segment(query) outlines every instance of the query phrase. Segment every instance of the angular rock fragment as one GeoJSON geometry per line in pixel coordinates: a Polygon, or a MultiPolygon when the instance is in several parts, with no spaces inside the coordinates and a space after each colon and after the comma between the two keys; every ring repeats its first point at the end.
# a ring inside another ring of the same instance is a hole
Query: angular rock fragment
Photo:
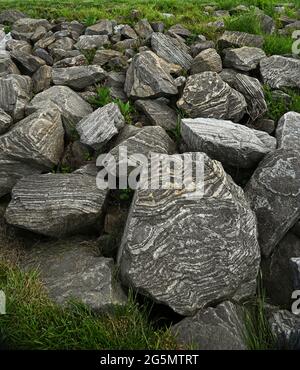
{"type": "Polygon", "coordinates": [[[278,123],[276,131],[276,136],[278,143],[278,148],[289,149],[293,149],[300,150],[300,113],[294,112],[288,112],[281,117],[278,123]]]}
{"type": "Polygon", "coordinates": [[[22,73],[26,74],[31,75],[35,72],[42,66],[46,64],[44,60],[36,56],[19,51],[14,51],[16,52],[11,52],[11,56],[14,61],[17,65],[22,73]]]}
{"type": "Polygon", "coordinates": [[[25,41],[19,40],[10,39],[12,40],[8,40],[6,44],[6,49],[13,52],[16,51],[20,51],[29,54],[31,54],[32,50],[31,44],[25,41]]]}
{"type": "Polygon", "coordinates": [[[111,36],[113,32],[113,25],[111,21],[107,20],[102,20],[102,21],[86,28],[85,35],[106,35],[111,36]]]}
{"type": "Polygon", "coordinates": [[[247,127],[230,121],[205,118],[197,118],[195,119],[182,119],[181,131],[181,135],[187,147],[188,151],[201,152],[205,152],[210,158],[215,159],[221,162],[225,165],[244,168],[250,168],[254,166],[268,153],[276,149],[276,139],[264,132],[251,129],[247,127]]]}
{"type": "Polygon", "coordinates": [[[222,71],[222,62],[221,58],[215,49],[209,48],[199,53],[194,59],[192,63],[191,70],[191,74],[195,74],[207,71],[217,72],[218,73],[222,71]]]}
{"type": "Polygon", "coordinates": [[[192,33],[188,29],[184,27],[180,24],[176,24],[169,28],[168,33],[172,35],[176,35],[185,38],[192,36],[192,33]]]}
{"type": "Polygon", "coordinates": [[[263,36],[246,33],[242,32],[234,31],[225,31],[223,35],[218,39],[218,46],[220,49],[231,48],[239,48],[244,46],[262,48],[264,41],[264,40],[263,36]]]}
{"type": "Polygon", "coordinates": [[[120,58],[122,57],[122,53],[118,51],[114,50],[105,49],[103,50],[100,49],[99,51],[98,49],[93,60],[93,64],[102,66],[109,62],[111,59],[116,58],[120,58]]]}
{"type": "Polygon", "coordinates": [[[286,310],[279,310],[272,313],[269,319],[269,322],[274,335],[277,340],[277,348],[284,350],[300,350],[300,317],[286,310]]]}
{"type": "Polygon", "coordinates": [[[0,135],[4,134],[7,130],[8,131],[12,124],[12,119],[4,110],[0,108],[0,135]]]}
{"type": "Polygon", "coordinates": [[[36,94],[49,88],[51,83],[52,77],[52,68],[49,66],[46,65],[42,66],[34,73],[32,77],[33,87],[33,92],[36,94]]]}
{"type": "Polygon", "coordinates": [[[5,54],[0,54],[0,77],[5,77],[10,74],[20,74],[20,71],[12,60],[9,55],[5,54]]]}
{"type": "Polygon", "coordinates": [[[87,65],[88,63],[86,57],[82,54],[76,56],[63,59],[56,62],[53,67],[56,68],[64,68],[78,66],[87,65]]]}
{"type": "MultiPolygon", "coordinates": [[[[255,217],[248,204],[242,191],[224,171],[220,163],[212,160],[203,153],[184,153],[189,164],[204,163],[203,192],[190,187],[162,189],[136,190],[118,258],[123,282],[160,303],[166,304],[179,314],[193,316],[198,310],[216,302],[236,297],[240,300],[254,293],[255,281],[259,266],[260,256],[256,233],[256,224],[255,217]]],[[[181,175],[184,155],[174,155],[164,158],[174,161],[181,175]]],[[[177,183],[178,171],[170,177],[177,183]]]]}
{"type": "Polygon", "coordinates": [[[140,20],[136,23],[134,28],[139,37],[146,40],[152,36],[153,30],[150,24],[147,20],[148,19],[143,19],[141,20],[140,20]]]}
{"type": "Polygon", "coordinates": [[[13,23],[11,33],[14,39],[21,40],[30,41],[31,38],[35,31],[38,27],[43,26],[45,29],[50,30],[51,26],[49,22],[45,19],[22,18],[21,18],[19,19],[13,23]]]}
{"type": "Polygon", "coordinates": [[[75,45],[75,47],[79,50],[88,50],[97,49],[104,46],[109,45],[109,40],[107,35],[82,35],[84,36],[80,36],[78,41],[75,45]]]}
{"type": "Polygon", "coordinates": [[[266,57],[265,52],[259,48],[251,47],[243,46],[245,47],[230,49],[224,49],[224,58],[223,62],[225,67],[232,68],[243,71],[250,71],[256,69],[261,59],[266,57]]]}
{"type": "Polygon", "coordinates": [[[13,10],[9,9],[1,12],[0,17],[0,24],[12,24],[21,18],[26,18],[26,15],[23,13],[17,10],[13,10]]]}

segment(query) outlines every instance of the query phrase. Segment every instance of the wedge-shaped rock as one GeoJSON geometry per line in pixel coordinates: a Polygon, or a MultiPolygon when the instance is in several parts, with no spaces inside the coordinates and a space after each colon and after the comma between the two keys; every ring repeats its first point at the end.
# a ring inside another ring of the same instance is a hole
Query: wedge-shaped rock
{"type": "Polygon", "coordinates": [[[100,22],[88,27],[87,28],[85,32],[86,35],[106,35],[111,36],[113,32],[113,25],[111,21],[107,20],[102,20],[100,22]]]}
{"type": "Polygon", "coordinates": [[[234,89],[241,93],[244,97],[248,106],[246,110],[252,121],[254,121],[261,117],[266,113],[268,108],[266,103],[263,89],[261,84],[258,79],[236,72],[232,70],[223,70],[219,76],[234,89]]]}
{"type": "Polygon", "coordinates": [[[4,134],[10,128],[12,124],[12,119],[4,110],[0,109],[0,135],[4,134]]]}
{"type": "Polygon", "coordinates": [[[200,52],[193,60],[191,68],[191,74],[195,74],[207,71],[217,72],[218,73],[222,71],[222,62],[221,58],[215,49],[211,48],[209,48],[200,52]]]}
{"type": "Polygon", "coordinates": [[[6,53],[0,54],[0,77],[4,77],[10,74],[20,74],[20,72],[19,70],[12,60],[9,54],[9,53],[4,52],[6,53]]]}
{"type": "Polygon", "coordinates": [[[44,109],[29,116],[14,125],[10,131],[0,137],[0,171],[1,175],[0,184],[0,196],[7,194],[15,184],[17,180],[24,176],[42,172],[42,171],[49,170],[58,163],[63,152],[64,148],[64,132],[59,111],[50,109],[44,109]]]}
{"type": "Polygon", "coordinates": [[[6,211],[5,216],[7,222],[12,225],[40,234],[57,238],[74,233],[79,233],[88,229],[96,226],[102,215],[104,203],[106,199],[107,190],[98,190],[94,176],[75,174],[45,174],[43,175],[35,175],[24,178],[17,183],[12,192],[12,199],[6,211]]]}
{"type": "Polygon", "coordinates": [[[242,311],[239,307],[228,301],[226,301],[214,308],[210,307],[199,311],[195,316],[186,318],[181,321],[172,327],[172,332],[177,335],[176,340],[179,344],[188,345],[194,345],[193,349],[210,350],[245,350],[246,346],[244,340],[245,330],[242,311]]]}
{"type": "Polygon", "coordinates": [[[46,64],[44,60],[36,56],[20,51],[15,51],[11,53],[11,56],[13,60],[17,65],[22,73],[26,74],[31,75],[35,72],[42,66],[46,64]]]}
{"type": "Polygon", "coordinates": [[[6,77],[0,79],[0,108],[2,109],[13,118],[14,122],[20,120],[24,117],[25,113],[25,107],[30,99],[32,88],[32,83],[30,77],[26,76],[14,75],[9,75],[6,77]]]}
{"type": "Polygon", "coordinates": [[[261,48],[249,47],[245,46],[241,48],[229,49],[224,50],[224,67],[232,68],[243,71],[250,71],[256,69],[258,65],[260,60],[266,56],[265,52],[261,48]]]}
{"type": "Polygon", "coordinates": [[[278,243],[286,233],[296,222],[300,217],[300,154],[299,150],[278,149],[267,155],[260,163],[246,187],[246,195],[251,203],[251,207],[256,212],[259,236],[259,241],[262,253],[267,256],[271,254],[278,243]]]}
{"type": "Polygon", "coordinates": [[[191,118],[204,117],[222,119],[228,119],[237,122],[241,119],[246,111],[246,101],[242,94],[230,87],[227,83],[223,81],[217,73],[213,72],[205,72],[193,75],[188,78],[181,99],[177,102],[177,106],[185,111],[191,118]]]}
{"type": "Polygon", "coordinates": [[[36,95],[26,107],[26,113],[30,114],[46,106],[57,107],[60,111],[65,128],[67,132],[74,132],[76,124],[84,117],[92,112],[92,107],[78,95],[78,94],[68,87],[64,86],[54,86],[36,95]]]}
{"type": "Polygon", "coordinates": [[[26,251],[26,255],[22,263],[23,270],[35,270],[39,271],[39,276],[52,299],[59,304],[67,304],[69,299],[77,299],[87,305],[93,310],[99,312],[110,310],[113,305],[118,305],[126,303],[125,295],[120,286],[114,278],[114,265],[112,259],[100,257],[96,256],[95,251],[96,245],[92,241],[76,239],[72,238],[68,240],[47,242],[30,249],[26,251]]]}
{"type": "Polygon", "coordinates": [[[85,117],[78,123],[76,128],[80,136],[80,141],[92,147],[96,150],[101,149],[113,136],[117,134],[120,129],[124,126],[125,122],[124,117],[123,117],[117,104],[113,103],[110,103],[101,108],[98,109],[89,115],[85,117]]]}
{"type": "Polygon", "coordinates": [[[260,61],[260,70],[263,82],[263,83],[269,85],[272,89],[291,88],[300,88],[300,59],[288,58],[281,56],[273,55],[272,57],[265,58],[260,61]]]}
{"type": "MultiPolygon", "coordinates": [[[[156,301],[167,305],[180,314],[188,316],[193,315],[200,309],[210,304],[235,297],[239,300],[253,294],[260,261],[259,247],[257,242],[255,217],[246,200],[243,192],[224,171],[220,163],[212,160],[203,153],[185,153],[185,159],[189,165],[204,164],[204,174],[201,178],[203,187],[201,191],[185,187],[181,189],[170,188],[166,190],[159,189],[137,190],[134,197],[118,258],[123,282],[156,301]]],[[[164,156],[173,160],[178,168],[184,164],[184,155],[164,156]]],[[[171,181],[179,178],[175,172],[175,179],[171,177],[171,181]]]]}
{"type": "Polygon", "coordinates": [[[22,18],[21,18],[19,19],[13,23],[11,33],[14,39],[30,41],[31,38],[34,33],[38,27],[43,27],[47,30],[50,30],[51,26],[49,22],[45,19],[22,18]]]}
{"type": "Polygon", "coordinates": [[[250,168],[254,166],[268,153],[276,149],[276,139],[264,132],[251,129],[247,127],[230,121],[205,118],[198,118],[194,119],[183,119],[181,127],[181,135],[189,151],[204,152],[210,157],[219,161],[226,165],[245,168],[250,168]]]}
{"type": "Polygon", "coordinates": [[[95,84],[101,81],[106,77],[106,73],[100,66],[96,65],[90,65],[88,66],[77,66],[66,68],[53,68],[52,73],[52,77],[54,85],[62,85],[67,86],[76,90],[82,90],[87,87],[91,85],[95,84]]]}
{"type": "Polygon", "coordinates": [[[75,47],[79,50],[88,50],[97,49],[99,48],[110,44],[109,40],[107,35],[82,35],[84,36],[80,36],[78,41],[75,45],[75,47]]]}
{"type": "Polygon", "coordinates": [[[294,112],[288,112],[281,117],[278,123],[276,131],[276,136],[278,143],[278,148],[293,149],[300,150],[300,113],[294,112]]]}
{"type": "Polygon", "coordinates": [[[128,97],[135,98],[153,98],[163,96],[169,96],[176,95],[178,91],[173,79],[168,70],[165,62],[154,53],[150,51],[147,51],[136,55],[133,59],[132,62],[127,71],[124,89],[128,97]]]}
{"type": "Polygon", "coordinates": [[[167,62],[179,65],[185,69],[188,70],[191,66],[193,59],[189,53],[189,49],[185,43],[181,42],[177,39],[162,33],[153,33],[151,37],[151,46],[154,52],[160,57],[167,61],[167,62]]]}
{"type": "Polygon", "coordinates": [[[218,42],[218,46],[220,49],[231,48],[239,48],[245,46],[261,48],[263,46],[264,40],[263,36],[256,35],[242,32],[234,31],[225,31],[223,35],[219,38],[218,42]]]}

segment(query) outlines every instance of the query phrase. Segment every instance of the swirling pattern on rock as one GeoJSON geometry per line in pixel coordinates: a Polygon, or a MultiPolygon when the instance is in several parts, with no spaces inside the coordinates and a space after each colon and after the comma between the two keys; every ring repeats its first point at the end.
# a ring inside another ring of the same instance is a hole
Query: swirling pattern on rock
{"type": "Polygon", "coordinates": [[[256,69],[258,65],[260,60],[266,56],[265,52],[262,49],[253,47],[245,47],[247,46],[241,48],[227,49],[224,50],[224,58],[223,62],[225,67],[232,68],[243,71],[250,71],[256,69]]]}
{"type": "Polygon", "coordinates": [[[294,112],[288,112],[281,117],[278,123],[276,130],[276,136],[278,143],[278,148],[292,149],[296,149],[300,150],[300,113],[294,112]]]}
{"type": "MultiPolygon", "coordinates": [[[[180,189],[136,190],[118,257],[123,282],[156,301],[167,305],[180,314],[189,316],[194,315],[196,311],[212,303],[238,296],[242,298],[240,292],[243,291],[243,298],[254,293],[249,287],[256,278],[260,261],[259,247],[257,241],[255,217],[248,204],[242,191],[224,171],[220,163],[212,160],[203,153],[184,153],[192,164],[204,162],[204,192],[192,191],[187,188],[180,189]],[[242,289],[245,284],[249,289],[242,289]]],[[[173,160],[182,165],[184,155],[172,155],[173,160]]]]}
{"type": "Polygon", "coordinates": [[[202,73],[193,75],[188,78],[182,96],[177,103],[178,108],[183,109],[191,118],[201,117],[223,119],[228,119],[237,122],[242,118],[246,110],[247,105],[245,99],[242,94],[232,88],[225,82],[221,78],[216,72],[204,72],[202,73]]]}
{"type": "Polygon", "coordinates": [[[265,58],[260,61],[260,70],[263,82],[263,83],[269,85],[272,89],[291,88],[300,88],[300,59],[288,58],[281,56],[274,55],[270,57],[265,58]]]}
{"type": "Polygon", "coordinates": [[[13,60],[16,64],[22,73],[26,74],[31,75],[35,72],[42,66],[46,64],[44,60],[36,56],[20,51],[15,51],[10,53],[11,56],[13,60]]]}
{"type": "Polygon", "coordinates": [[[262,48],[262,47],[264,43],[264,38],[263,36],[251,34],[243,32],[233,31],[225,31],[223,35],[218,39],[218,46],[220,49],[231,48],[239,48],[245,46],[253,47],[262,48]]]}
{"type": "Polygon", "coordinates": [[[268,109],[267,104],[265,100],[264,92],[261,84],[258,79],[236,72],[232,70],[224,70],[220,73],[220,77],[234,89],[241,93],[244,97],[247,103],[247,107],[246,111],[250,117],[252,121],[254,121],[262,116],[266,113],[268,109]]]}
{"type": "Polygon", "coordinates": [[[82,143],[86,144],[92,147],[96,150],[101,149],[113,136],[117,134],[120,129],[124,126],[125,122],[124,117],[123,117],[117,104],[113,103],[110,103],[101,108],[98,109],[92,113],[85,117],[77,124],[76,129],[80,135],[80,139],[82,143]]]}
{"type": "Polygon", "coordinates": [[[151,39],[151,45],[152,49],[157,55],[165,60],[170,63],[177,64],[181,66],[186,70],[190,69],[193,59],[189,53],[189,49],[185,43],[178,40],[170,36],[166,35],[162,33],[153,33],[151,39]]]}
{"type": "Polygon", "coordinates": [[[29,100],[30,100],[32,88],[32,82],[30,77],[26,76],[14,75],[12,74],[0,79],[0,108],[2,109],[13,118],[14,122],[20,120],[24,117],[25,113],[25,107],[29,100]]]}
{"type": "Polygon", "coordinates": [[[155,97],[175,95],[179,92],[171,75],[167,70],[165,62],[154,53],[150,51],[146,51],[136,55],[133,59],[127,71],[124,89],[128,97],[135,98],[155,98],[155,97]]]}
{"type": "Polygon", "coordinates": [[[242,125],[234,123],[230,121],[205,118],[198,118],[194,119],[183,119],[181,127],[181,135],[189,151],[204,152],[210,157],[219,161],[226,165],[237,167],[246,168],[252,167],[258,163],[265,155],[276,148],[276,140],[265,132],[254,130],[242,125]]]}
{"type": "Polygon", "coordinates": [[[243,316],[241,308],[229,301],[225,301],[214,308],[211,307],[198,311],[196,315],[192,317],[187,317],[172,327],[172,332],[176,335],[176,341],[180,344],[197,346],[192,349],[205,350],[242,350],[246,349],[244,338],[245,327],[243,321],[243,316]]]}
{"type": "Polygon", "coordinates": [[[12,199],[6,211],[5,216],[7,222],[12,225],[44,235],[58,238],[70,234],[75,234],[96,226],[102,215],[104,203],[106,199],[107,190],[99,190],[96,186],[96,182],[93,176],[77,174],[45,174],[43,175],[34,175],[21,179],[12,190],[12,199]]]}
{"type": "Polygon", "coordinates": [[[294,150],[279,149],[269,154],[262,160],[245,189],[245,193],[251,204],[252,208],[256,213],[259,236],[259,242],[262,254],[266,256],[270,255],[278,243],[286,233],[296,222],[300,217],[300,154],[299,150],[294,150]]]}

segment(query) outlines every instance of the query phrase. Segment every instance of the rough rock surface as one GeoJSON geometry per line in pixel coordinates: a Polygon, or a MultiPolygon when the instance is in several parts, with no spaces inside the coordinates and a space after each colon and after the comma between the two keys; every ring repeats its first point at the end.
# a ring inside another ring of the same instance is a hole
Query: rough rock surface
{"type": "Polygon", "coordinates": [[[270,326],[274,334],[277,339],[277,343],[278,349],[291,350],[300,350],[300,320],[299,316],[297,316],[286,310],[280,310],[272,313],[269,319],[270,326]]]}
{"type": "Polygon", "coordinates": [[[189,48],[185,44],[170,36],[166,35],[162,33],[153,33],[151,39],[151,46],[153,50],[157,55],[165,60],[170,63],[177,64],[181,66],[187,70],[191,67],[192,62],[192,58],[189,53],[189,48]]]}
{"type": "Polygon", "coordinates": [[[223,81],[217,73],[213,72],[205,72],[188,77],[182,96],[177,103],[177,106],[185,111],[191,118],[202,117],[224,119],[228,119],[237,122],[242,118],[246,110],[247,105],[245,99],[242,94],[231,88],[227,83],[223,81]]]}
{"type": "Polygon", "coordinates": [[[96,65],[90,65],[88,66],[77,66],[66,68],[53,68],[52,75],[53,83],[56,85],[62,85],[67,86],[76,90],[82,90],[87,87],[94,84],[98,83],[104,79],[106,75],[106,73],[100,66],[96,65]]]}
{"type": "Polygon", "coordinates": [[[26,254],[26,258],[22,263],[22,268],[26,270],[30,270],[34,269],[39,271],[39,277],[48,291],[50,297],[59,304],[67,304],[69,299],[74,299],[79,300],[90,307],[93,311],[101,312],[109,310],[116,304],[124,304],[126,301],[125,295],[122,291],[118,283],[114,281],[113,260],[97,256],[95,253],[96,246],[92,242],[86,241],[68,239],[61,241],[47,242],[30,249],[26,254]]]}
{"type": "Polygon", "coordinates": [[[36,94],[41,92],[49,88],[51,84],[52,78],[52,68],[49,66],[45,65],[43,66],[42,66],[36,71],[32,77],[33,87],[33,92],[36,94]]]}
{"type": "Polygon", "coordinates": [[[262,254],[267,256],[271,254],[278,243],[286,233],[296,222],[300,217],[300,190],[299,186],[300,180],[300,153],[296,150],[277,149],[277,150],[267,155],[260,163],[246,187],[245,193],[251,204],[252,209],[256,212],[260,246],[262,254]]]}
{"type": "Polygon", "coordinates": [[[258,163],[265,155],[276,148],[276,139],[264,132],[251,129],[247,127],[230,121],[205,118],[197,118],[195,119],[183,119],[181,127],[181,135],[189,151],[204,152],[211,158],[219,161],[226,165],[237,167],[246,168],[252,167],[258,163]]]}
{"type": "Polygon", "coordinates": [[[228,48],[239,48],[245,46],[261,48],[263,46],[264,40],[263,36],[255,35],[247,33],[235,31],[225,31],[223,35],[218,39],[218,44],[219,48],[223,49],[228,48]]]}
{"type": "Polygon", "coordinates": [[[86,28],[85,34],[88,35],[106,35],[111,36],[113,32],[113,25],[111,21],[107,20],[102,20],[102,21],[86,28]]]}
{"type": "Polygon", "coordinates": [[[14,51],[16,52],[11,52],[11,56],[13,60],[16,64],[22,73],[26,74],[31,75],[35,72],[42,66],[46,64],[44,60],[36,56],[20,51],[14,51]]]}
{"type": "Polygon", "coordinates": [[[136,55],[133,59],[131,64],[127,71],[124,90],[125,89],[128,97],[135,98],[151,98],[163,96],[176,95],[178,91],[170,74],[166,69],[165,65],[161,59],[157,55],[150,51],[147,51],[136,55]]]}
{"type": "Polygon", "coordinates": [[[12,124],[12,118],[2,109],[0,109],[0,135],[4,134],[10,128],[12,124]]]}
{"type": "Polygon", "coordinates": [[[98,109],[92,113],[85,117],[77,124],[76,128],[79,134],[81,142],[90,146],[97,150],[102,148],[113,136],[117,134],[120,129],[124,126],[125,122],[124,117],[123,117],[117,104],[114,103],[110,103],[101,108],[98,109]]]}
{"type": "Polygon", "coordinates": [[[80,36],[78,41],[75,45],[75,47],[79,50],[90,50],[97,49],[104,46],[109,45],[109,40],[107,35],[82,35],[84,36],[80,36]]]}
{"type": "MultiPolygon", "coordinates": [[[[228,299],[235,296],[241,299],[252,294],[260,261],[259,248],[257,241],[255,217],[248,204],[241,189],[227,176],[219,162],[210,160],[204,153],[190,153],[190,159],[194,163],[204,161],[204,192],[189,188],[162,190],[136,190],[118,257],[121,275],[124,283],[135,288],[141,293],[149,296],[156,301],[167,305],[180,314],[188,316],[194,315],[196,311],[212,303],[228,299]]],[[[172,159],[182,165],[183,155],[173,155],[172,159]]]]}
{"type": "Polygon", "coordinates": [[[76,233],[95,226],[102,216],[103,208],[106,199],[107,191],[98,189],[94,176],[75,174],[45,174],[43,175],[35,175],[24,178],[16,184],[12,191],[12,199],[6,211],[5,216],[6,220],[9,224],[41,234],[58,238],[69,234],[76,233]]]}
{"type": "Polygon", "coordinates": [[[292,149],[296,149],[300,150],[300,113],[294,112],[288,112],[282,116],[278,123],[276,130],[276,136],[278,143],[278,148],[292,149]]]}
{"type": "Polygon", "coordinates": [[[244,326],[242,312],[238,307],[229,301],[225,301],[214,308],[210,307],[206,309],[199,310],[195,316],[185,318],[177,324],[172,327],[172,332],[177,335],[176,339],[179,344],[188,345],[192,345],[193,349],[204,350],[245,350],[246,346],[244,340],[245,329],[244,326]]]}
{"type": "Polygon", "coordinates": [[[191,74],[195,74],[207,71],[217,72],[218,73],[222,71],[222,62],[221,58],[215,49],[211,48],[209,48],[205,50],[200,52],[193,60],[191,68],[191,74]]]}
{"type": "Polygon", "coordinates": [[[300,59],[288,58],[281,56],[274,55],[270,57],[265,58],[260,61],[260,70],[263,82],[263,83],[269,85],[272,89],[291,88],[300,88],[300,59]]]}
{"type": "Polygon", "coordinates": [[[266,56],[265,52],[262,49],[253,47],[248,47],[244,46],[246,47],[231,49],[224,49],[224,60],[223,62],[225,67],[232,68],[243,71],[250,71],[256,69],[258,65],[260,60],[266,56]]]}

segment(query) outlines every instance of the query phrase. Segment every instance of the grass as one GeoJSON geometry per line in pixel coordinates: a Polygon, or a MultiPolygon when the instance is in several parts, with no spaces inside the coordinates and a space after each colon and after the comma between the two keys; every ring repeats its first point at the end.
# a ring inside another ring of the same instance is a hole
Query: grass
{"type": "Polygon", "coordinates": [[[0,264],[0,288],[6,293],[7,301],[7,315],[0,315],[0,346],[13,349],[128,349],[178,349],[175,339],[167,328],[156,330],[149,321],[146,307],[139,307],[132,295],[129,296],[128,303],[124,306],[115,308],[112,314],[106,314],[96,315],[81,303],[71,301],[67,307],[63,308],[53,303],[46,294],[45,290],[38,277],[37,272],[22,272],[18,267],[2,262],[0,264]]]}
{"type": "Polygon", "coordinates": [[[294,111],[300,113],[300,94],[291,89],[283,89],[291,98],[291,102],[287,103],[284,98],[280,99],[274,99],[272,91],[268,86],[264,86],[264,93],[266,101],[268,108],[268,118],[272,119],[277,122],[286,112],[290,111],[294,111]]]}

